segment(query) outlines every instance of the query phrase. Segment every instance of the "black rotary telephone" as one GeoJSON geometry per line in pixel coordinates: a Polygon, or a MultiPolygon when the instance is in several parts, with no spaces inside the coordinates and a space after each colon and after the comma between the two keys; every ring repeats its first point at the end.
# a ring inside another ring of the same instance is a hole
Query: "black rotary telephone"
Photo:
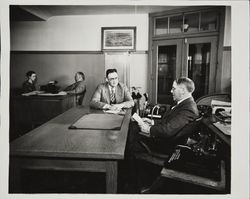
{"type": "Polygon", "coordinates": [[[206,117],[211,115],[212,114],[212,110],[211,106],[205,105],[197,105],[198,111],[199,111],[199,115],[204,116],[206,117]]]}

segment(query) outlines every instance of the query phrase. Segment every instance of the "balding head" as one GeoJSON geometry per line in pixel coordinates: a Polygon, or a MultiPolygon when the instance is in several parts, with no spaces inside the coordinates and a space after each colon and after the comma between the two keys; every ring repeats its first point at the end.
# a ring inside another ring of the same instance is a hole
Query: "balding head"
{"type": "Polygon", "coordinates": [[[181,77],[177,79],[173,82],[173,84],[171,92],[173,96],[173,100],[178,102],[179,101],[181,100],[192,96],[192,92],[195,90],[195,86],[193,81],[190,79],[186,77],[181,77]]]}

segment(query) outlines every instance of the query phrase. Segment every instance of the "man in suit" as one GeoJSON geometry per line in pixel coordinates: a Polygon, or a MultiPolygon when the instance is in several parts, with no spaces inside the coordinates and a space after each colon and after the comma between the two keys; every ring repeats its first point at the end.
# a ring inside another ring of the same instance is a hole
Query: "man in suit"
{"type": "Polygon", "coordinates": [[[99,109],[120,110],[123,108],[130,108],[134,106],[134,102],[127,87],[119,81],[118,76],[117,70],[115,69],[108,69],[106,72],[106,82],[98,85],[98,86],[95,91],[91,100],[90,105],[93,108],[99,109]]]}
{"type": "MultiPolygon", "coordinates": [[[[173,99],[176,103],[176,105],[170,108],[164,115],[161,120],[162,121],[157,121],[151,120],[147,118],[142,118],[144,122],[135,126],[132,121],[130,128],[130,144],[134,145],[138,145],[138,140],[142,139],[146,137],[147,142],[154,148],[157,148],[163,152],[166,151],[166,153],[171,145],[171,141],[177,137],[181,137],[180,133],[182,128],[189,123],[195,120],[199,115],[196,103],[194,101],[192,94],[195,88],[193,81],[190,79],[185,77],[181,77],[173,82],[171,92],[173,96],[173,99]],[[142,132],[143,136],[138,136],[138,131],[142,132]],[[170,144],[167,147],[166,142],[170,144]]],[[[131,147],[134,148],[134,146],[131,147]]]]}
{"type": "Polygon", "coordinates": [[[82,105],[82,104],[86,91],[85,76],[83,72],[77,72],[75,75],[75,83],[74,83],[70,85],[66,88],[63,90],[68,94],[75,94],[76,96],[76,104],[78,105],[82,105]]]}
{"type": "MultiPolygon", "coordinates": [[[[138,175],[140,176],[141,171],[135,171],[136,166],[134,154],[140,152],[147,152],[142,143],[145,143],[151,150],[162,153],[169,153],[177,143],[176,142],[176,138],[180,138],[183,132],[181,130],[189,123],[195,120],[199,115],[197,107],[192,96],[192,94],[195,88],[193,81],[190,79],[185,77],[181,77],[173,82],[171,92],[173,96],[174,101],[176,102],[175,106],[171,107],[162,117],[161,121],[154,121],[147,118],[142,118],[143,122],[141,124],[137,124],[137,122],[131,122],[130,124],[128,142],[126,156],[129,160],[129,171],[131,183],[132,185],[134,182],[134,177],[138,175]]],[[[144,171],[140,178],[145,178],[145,173],[144,171]]]]}

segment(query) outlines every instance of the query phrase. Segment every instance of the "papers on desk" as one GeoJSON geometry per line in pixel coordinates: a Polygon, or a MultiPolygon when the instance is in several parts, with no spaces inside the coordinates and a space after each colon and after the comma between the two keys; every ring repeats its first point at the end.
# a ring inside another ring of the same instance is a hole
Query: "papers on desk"
{"type": "Polygon", "coordinates": [[[227,102],[218,100],[213,100],[211,101],[212,113],[215,114],[218,109],[221,109],[225,111],[226,112],[230,113],[231,111],[231,102],[227,102]]]}
{"type": "Polygon", "coordinates": [[[231,107],[231,102],[222,101],[218,100],[212,100],[211,102],[211,106],[220,106],[231,107]]]}
{"type": "Polygon", "coordinates": [[[121,115],[125,115],[125,111],[123,110],[104,110],[104,113],[115,114],[121,115]]]}
{"type": "Polygon", "coordinates": [[[61,92],[53,94],[54,93],[40,93],[36,95],[40,96],[62,96],[67,95],[67,93],[63,91],[61,91],[61,92]]]}
{"type": "Polygon", "coordinates": [[[41,96],[62,96],[67,95],[67,93],[63,91],[62,91],[58,93],[52,94],[54,93],[46,93],[43,91],[34,91],[27,93],[23,93],[22,96],[32,96],[36,95],[41,96]]]}
{"type": "Polygon", "coordinates": [[[144,122],[140,116],[136,113],[135,112],[132,116],[133,119],[139,123],[137,124],[143,124],[144,122]]]}
{"type": "Polygon", "coordinates": [[[217,122],[212,124],[215,126],[221,131],[225,134],[227,135],[231,135],[231,124],[221,123],[222,122],[217,122]]]}
{"type": "Polygon", "coordinates": [[[27,93],[23,93],[22,96],[31,96],[41,94],[45,92],[43,91],[34,91],[27,93]]]}

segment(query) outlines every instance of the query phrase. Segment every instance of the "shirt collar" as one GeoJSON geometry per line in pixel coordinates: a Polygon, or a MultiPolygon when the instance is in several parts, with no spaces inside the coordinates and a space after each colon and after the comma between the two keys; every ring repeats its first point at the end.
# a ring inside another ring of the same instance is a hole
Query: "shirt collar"
{"type": "Polygon", "coordinates": [[[192,96],[188,96],[178,101],[177,104],[179,104],[185,100],[191,97],[192,96]]]}
{"type": "Polygon", "coordinates": [[[108,85],[110,93],[113,89],[114,92],[116,89],[116,87],[112,87],[109,85],[108,85]]]}

